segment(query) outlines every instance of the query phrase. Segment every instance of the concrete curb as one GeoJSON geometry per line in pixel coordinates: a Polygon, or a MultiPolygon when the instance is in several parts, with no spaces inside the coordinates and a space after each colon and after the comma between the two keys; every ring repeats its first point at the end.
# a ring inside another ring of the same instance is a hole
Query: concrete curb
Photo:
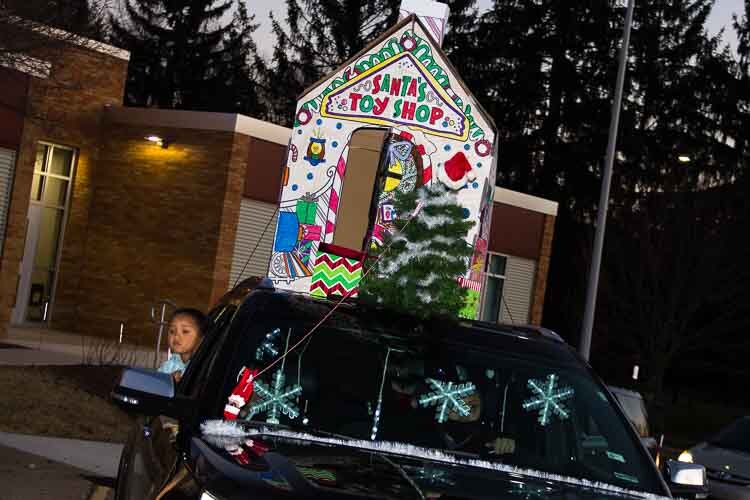
{"type": "Polygon", "coordinates": [[[29,453],[72,466],[96,476],[111,478],[116,478],[118,469],[120,456],[123,448],[123,444],[50,437],[0,432],[0,445],[5,446],[29,453]]]}

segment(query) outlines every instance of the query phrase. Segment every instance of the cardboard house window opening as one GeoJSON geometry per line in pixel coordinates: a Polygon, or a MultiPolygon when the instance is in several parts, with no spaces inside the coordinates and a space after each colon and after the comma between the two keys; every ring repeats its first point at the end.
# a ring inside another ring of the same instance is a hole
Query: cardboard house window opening
{"type": "Polygon", "coordinates": [[[332,243],[334,245],[358,251],[364,251],[368,235],[371,230],[371,216],[373,209],[373,200],[377,196],[376,187],[380,184],[379,175],[383,161],[383,151],[386,138],[389,133],[389,129],[363,128],[357,130],[352,134],[340,203],[338,210],[338,217],[332,243]]]}

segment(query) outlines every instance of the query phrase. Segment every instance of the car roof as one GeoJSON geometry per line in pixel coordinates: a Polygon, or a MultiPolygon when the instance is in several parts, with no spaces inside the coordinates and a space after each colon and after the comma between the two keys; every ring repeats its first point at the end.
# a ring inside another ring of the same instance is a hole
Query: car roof
{"type": "MultiPolygon", "coordinates": [[[[551,330],[533,325],[517,325],[460,319],[455,317],[441,317],[421,318],[375,305],[371,305],[356,301],[345,301],[338,306],[336,312],[327,319],[328,327],[348,327],[347,321],[352,321],[372,332],[381,331],[385,333],[396,331],[403,333],[410,329],[422,331],[413,335],[439,336],[444,340],[460,344],[465,347],[490,352],[533,356],[545,358],[555,362],[578,366],[582,368],[586,366],[573,349],[551,330]]],[[[305,321],[319,321],[340,301],[314,297],[307,294],[277,290],[268,286],[268,281],[257,282],[255,287],[245,287],[241,295],[261,294],[270,295],[286,302],[297,312],[295,319],[305,321]]],[[[412,336],[410,332],[404,336],[412,336]]]]}

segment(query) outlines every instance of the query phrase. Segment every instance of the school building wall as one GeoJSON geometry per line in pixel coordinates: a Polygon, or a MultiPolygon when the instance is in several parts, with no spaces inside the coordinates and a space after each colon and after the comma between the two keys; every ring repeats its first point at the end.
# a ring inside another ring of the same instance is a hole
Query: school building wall
{"type": "Polygon", "coordinates": [[[156,328],[149,317],[150,307],[165,298],[181,306],[189,306],[207,310],[229,288],[242,200],[250,183],[254,197],[270,199],[269,186],[279,182],[266,170],[280,171],[282,162],[277,150],[283,151],[288,130],[240,115],[112,106],[105,111],[95,190],[91,205],[84,259],[81,263],[78,296],[70,304],[76,313],[72,322],[63,322],[57,312],[61,304],[55,302],[52,313],[52,327],[105,337],[117,337],[120,323],[124,323],[126,340],[133,342],[152,343],[156,328]],[[165,140],[166,148],[145,139],[155,135],[165,140]]]}
{"type": "Polygon", "coordinates": [[[506,258],[503,293],[500,320],[505,322],[526,323],[536,325],[541,325],[554,233],[554,228],[558,206],[556,202],[497,187],[495,188],[492,221],[489,243],[489,252],[506,258]]]}
{"type": "MultiPolygon", "coordinates": [[[[32,56],[50,61],[49,75],[20,76],[18,71],[5,69],[0,77],[5,81],[16,82],[3,105],[1,133],[5,146],[15,150],[15,164],[10,185],[0,270],[0,335],[4,334],[15,302],[19,268],[23,256],[27,215],[38,141],[49,141],[64,145],[74,145],[78,150],[76,173],[71,192],[71,203],[65,235],[66,244],[60,260],[58,275],[68,280],[71,291],[75,290],[86,231],[85,225],[92,192],[92,169],[97,157],[102,107],[122,102],[127,64],[127,54],[122,51],[107,53],[71,45],[66,51],[55,51],[54,57],[46,57],[42,50],[32,56]]],[[[61,290],[62,297],[67,291],[61,290]]]]}

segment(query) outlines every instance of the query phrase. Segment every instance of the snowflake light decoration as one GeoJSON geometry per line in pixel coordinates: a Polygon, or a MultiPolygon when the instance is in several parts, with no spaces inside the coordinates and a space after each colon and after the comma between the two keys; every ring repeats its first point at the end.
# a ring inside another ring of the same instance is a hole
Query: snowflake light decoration
{"type": "Polygon", "coordinates": [[[256,360],[261,361],[268,356],[271,360],[277,356],[278,356],[279,352],[275,345],[275,343],[280,333],[280,328],[275,328],[275,329],[267,333],[264,340],[256,351],[256,360]]]}
{"type": "Polygon", "coordinates": [[[527,387],[532,390],[533,396],[525,401],[522,406],[524,410],[539,410],[538,421],[541,426],[545,426],[550,423],[552,416],[556,415],[562,420],[569,418],[569,411],[563,402],[573,396],[574,391],[571,387],[565,386],[557,387],[559,377],[554,374],[549,374],[545,380],[529,379],[527,382],[527,387]]]}
{"type": "Polygon", "coordinates": [[[268,415],[266,420],[268,423],[279,424],[279,411],[291,419],[296,419],[299,415],[299,410],[292,399],[303,391],[300,385],[296,385],[288,387],[284,387],[284,377],[282,370],[278,370],[273,377],[273,387],[266,386],[262,381],[256,379],[254,383],[254,389],[260,400],[250,406],[247,416],[248,420],[257,414],[266,412],[268,415]]]}
{"type": "Polygon", "coordinates": [[[425,381],[431,385],[434,391],[419,398],[419,404],[424,407],[436,405],[436,418],[438,423],[445,423],[449,411],[454,410],[460,415],[464,417],[468,416],[471,411],[471,407],[462,399],[472,394],[476,391],[475,385],[471,382],[460,384],[455,384],[452,382],[444,382],[429,378],[425,381]]]}

